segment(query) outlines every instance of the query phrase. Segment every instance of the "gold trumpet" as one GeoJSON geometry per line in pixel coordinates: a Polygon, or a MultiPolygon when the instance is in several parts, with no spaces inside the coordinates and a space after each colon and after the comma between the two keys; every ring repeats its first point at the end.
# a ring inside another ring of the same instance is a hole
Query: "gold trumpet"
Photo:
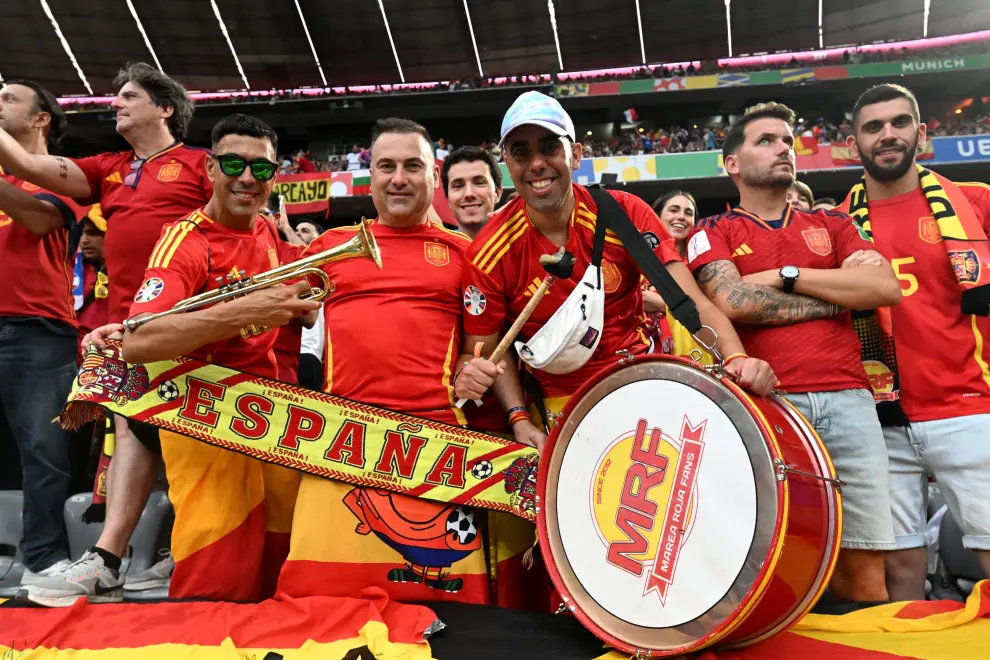
{"type": "MultiPolygon", "coordinates": [[[[309,292],[302,295],[299,299],[323,301],[335,290],[328,276],[320,267],[326,264],[351,258],[363,257],[372,259],[378,268],[382,268],[380,252],[373,234],[370,229],[370,222],[363,218],[358,231],[351,240],[322,252],[250,277],[235,280],[230,274],[226,285],[223,278],[216,278],[220,288],[180,301],[170,310],[135,319],[126,319],[123,324],[128,331],[133,331],[149,321],[176,313],[188,312],[244,296],[252,292],[294,280],[311,277],[319,279],[321,285],[317,287],[311,286],[309,292]]],[[[272,329],[264,326],[250,326],[241,330],[241,336],[246,338],[272,329]]]]}

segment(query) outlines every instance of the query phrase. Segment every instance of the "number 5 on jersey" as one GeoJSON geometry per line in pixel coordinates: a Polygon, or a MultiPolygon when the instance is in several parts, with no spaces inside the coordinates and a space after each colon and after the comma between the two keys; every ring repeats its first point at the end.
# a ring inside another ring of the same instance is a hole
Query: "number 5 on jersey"
{"type": "Polygon", "coordinates": [[[896,276],[902,283],[902,296],[907,297],[912,295],[918,290],[919,284],[916,276],[907,272],[902,272],[902,266],[910,265],[915,263],[915,257],[906,257],[906,258],[891,259],[891,264],[896,276]],[[903,286],[905,283],[907,286],[903,286]]]}

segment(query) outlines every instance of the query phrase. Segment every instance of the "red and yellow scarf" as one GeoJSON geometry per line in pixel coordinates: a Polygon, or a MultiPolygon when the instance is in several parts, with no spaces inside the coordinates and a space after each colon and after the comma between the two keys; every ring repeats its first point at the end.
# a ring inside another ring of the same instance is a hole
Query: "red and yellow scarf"
{"type": "MultiPolygon", "coordinates": [[[[961,309],[964,314],[987,316],[990,311],[990,269],[983,268],[981,264],[990,263],[990,243],[967,198],[953,182],[916,164],[921,191],[925,195],[962,293],[961,309]]],[[[909,423],[899,404],[900,381],[897,367],[892,320],[888,307],[866,312],[854,312],[854,323],[862,345],[862,358],[865,364],[880,362],[892,373],[894,378],[893,391],[886,382],[884,387],[874,389],[880,421],[884,426],[905,425],[909,423]]],[[[869,213],[869,207],[864,176],[852,189],[837,210],[850,214],[864,239],[874,242],[869,213]]]]}

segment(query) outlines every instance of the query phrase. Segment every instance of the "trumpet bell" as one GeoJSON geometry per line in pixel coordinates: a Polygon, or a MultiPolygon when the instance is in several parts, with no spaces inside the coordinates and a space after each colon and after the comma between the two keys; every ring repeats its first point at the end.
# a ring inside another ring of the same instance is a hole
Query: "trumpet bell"
{"type": "Polygon", "coordinates": [[[320,280],[322,288],[313,287],[305,297],[315,300],[322,300],[329,296],[333,288],[328,276],[320,268],[324,265],[347,259],[358,258],[371,259],[378,268],[382,268],[380,251],[370,227],[371,222],[363,218],[356,235],[348,241],[329,249],[242,280],[232,282],[212,291],[206,292],[179,302],[170,310],[137,319],[128,319],[124,323],[127,330],[133,331],[148,321],[171,314],[191,311],[243,296],[258,290],[312,276],[320,280]]]}

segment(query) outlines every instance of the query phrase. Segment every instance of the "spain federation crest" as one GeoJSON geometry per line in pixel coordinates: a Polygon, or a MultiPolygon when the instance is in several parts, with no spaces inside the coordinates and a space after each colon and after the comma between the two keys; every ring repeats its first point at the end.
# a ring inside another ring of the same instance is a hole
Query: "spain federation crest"
{"type": "Polygon", "coordinates": [[[949,258],[954,270],[955,275],[958,281],[962,284],[974,284],[978,282],[980,277],[981,268],[977,253],[973,250],[964,250],[962,251],[949,251],[949,258]]]}
{"type": "Polygon", "coordinates": [[[832,246],[830,236],[827,228],[815,228],[802,231],[802,235],[810,251],[821,256],[826,256],[832,252],[832,246]]]}
{"type": "Polygon", "coordinates": [[[474,285],[470,285],[465,289],[463,298],[465,310],[471,315],[478,316],[482,314],[486,308],[487,302],[486,298],[483,292],[474,285]]]}
{"type": "Polygon", "coordinates": [[[933,244],[941,242],[942,238],[937,222],[933,216],[919,217],[919,236],[924,241],[933,244]]]}
{"type": "Polygon", "coordinates": [[[122,360],[93,352],[84,357],[77,379],[80,386],[98,390],[119,405],[139,399],[149,388],[150,378],[145,366],[140,364],[130,365],[122,360]]]}
{"type": "Polygon", "coordinates": [[[162,182],[169,182],[174,181],[179,177],[181,170],[183,164],[175,162],[170,162],[160,168],[157,178],[162,182]]]}
{"type": "Polygon", "coordinates": [[[603,259],[601,266],[604,284],[604,289],[606,293],[615,293],[620,287],[622,280],[622,275],[618,267],[613,263],[603,259]]]}
{"type": "Polygon", "coordinates": [[[441,267],[449,264],[449,250],[448,246],[442,243],[432,242],[424,242],[424,255],[427,262],[435,266],[441,267]]]}

